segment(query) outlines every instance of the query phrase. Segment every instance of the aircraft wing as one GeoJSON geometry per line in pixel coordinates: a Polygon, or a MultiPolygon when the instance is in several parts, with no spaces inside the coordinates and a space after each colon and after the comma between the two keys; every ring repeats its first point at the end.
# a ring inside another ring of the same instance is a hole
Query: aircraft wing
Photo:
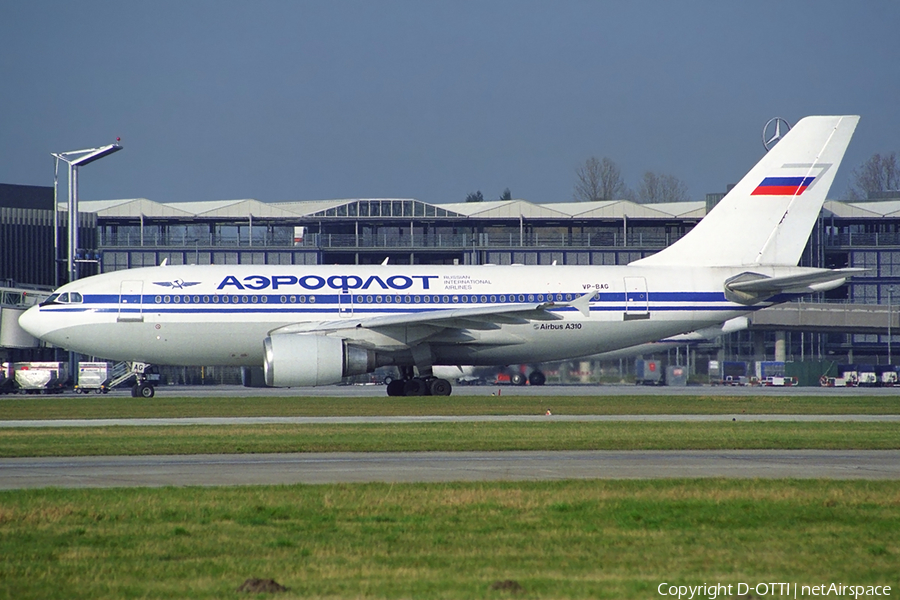
{"type": "Polygon", "coordinates": [[[429,326],[440,329],[497,329],[502,324],[523,324],[535,320],[545,321],[563,319],[549,309],[570,306],[576,308],[586,316],[589,316],[589,303],[595,294],[591,293],[582,296],[571,302],[553,302],[518,304],[502,304],[486,307],[471,307],[435,310],[417,313],[408,313],[370,317],[340,319],[336,321],[291,324],[269,332],[270,336],[293,333],[326,333],[344,330],[357,330],[361,329],[376,330],[401,326],[429,326]]]}
{"type": "Polygon", "coordinates": [[[782,293],[808,293],[832,289],[843,284],[853,275],[865,272],[869,269],[853,268],[840,268],[842,269],[820,270],[801,274],[771,277],[751,272],[742,273],[726,281],[725,286],[726,297],[730,300],[744,304],[752,304],[782,293]]]}

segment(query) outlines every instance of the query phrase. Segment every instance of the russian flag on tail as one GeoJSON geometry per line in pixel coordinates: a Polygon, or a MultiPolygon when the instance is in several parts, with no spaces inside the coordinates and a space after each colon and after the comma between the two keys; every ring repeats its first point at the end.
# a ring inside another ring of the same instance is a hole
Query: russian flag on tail
{"type": "Polygon", "coordinates": [[[809,186],[814,181],[815,177],[766,177],[750,195],[783,195],[790,196],[802,194],[809,186]]]}

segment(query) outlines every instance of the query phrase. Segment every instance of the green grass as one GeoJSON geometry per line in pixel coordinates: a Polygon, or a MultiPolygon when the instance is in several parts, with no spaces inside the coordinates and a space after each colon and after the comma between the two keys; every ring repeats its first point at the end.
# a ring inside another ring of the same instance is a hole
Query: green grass
{"type": "Polygon", "coordinates": [[[549,408],[557,414],[900,414],[900,396],[770,396],[527,396],[503,395],[495,397],[454,395],[450,397],[385,397],[380,387],[371,397],[299,397],[291,398],[267,396],[242,398],[228,397],[170,397],[163,392],[151,399],[137,399],[121,395],[93,396],[0,396],[0,420],[96,418],[290,416],[380,416],[403,415],[487,415],[542,414],[549,408]]]}
{"type": "Polygon", "coordinates": [[[831,582],[892,586],[893,598],[900,584],[900,482],[664,480],[660,481],[578,481],[522,483],[384,484],[223,488],[76,490],[25,490],[0,493],[0,598],[241,598],[235,590],[247,577],[272,578],[291,589],[280,598],[654,598],[659,583],[687,584],[789,581],[812,585],[831,582]],[[525,589],[518,594],[489,589],[493,581],[514,580],[525,589]]]}
{"type": "MultiPolygon", "coordinates": [[[[247,577],[273,578],[291,589],[281,598],[652,598],[658,585],[784,581],[813,585],[830,582],[892,586],[894,595],[900,587],[900,482],[753,480],[599,481],[546,482],[77,490],[42,489],[0,492],[0,598],[242,598],[235,590],[247,577]],[[491,583],[513,579],[525,589],[520,593],[490,590],[491,583]]],[[[892,423],[737,422],[689,423],[458,423],[270,425],[0,429],[0,456],[48,456],[323,451],[808,448],[845,449],[900,449],[897,425],[892,423]]],[[[0,419],[139,417],[539,414],[550,408],[555,414],[746,413],[898,414],[899,401],[889,397],[630,397],[272,398],[186,398],[70,397],[0,398],[0,419]]]]}
{"type": "Polygon", "coordinates": [[[0,457],[41,456],[314,452],[584,450],[783,449],[900,449],[900,430],[895,423],[863,422],[739,422],[633,422],[453,423],[261,425],[140,427],[42,428],[0,429],[0,457]]]}

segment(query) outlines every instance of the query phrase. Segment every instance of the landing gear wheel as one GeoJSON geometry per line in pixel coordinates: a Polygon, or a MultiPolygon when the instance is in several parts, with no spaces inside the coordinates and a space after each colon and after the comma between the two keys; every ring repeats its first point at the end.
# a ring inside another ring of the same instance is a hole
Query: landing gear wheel
{"type": "Polygon", "coordinates": [[[530,385],[537,386],[541,386],[545,384],[546,380],[546,376],[540,371],[537,370],[532,372],[529,376],[528,380],[530,385]]]}
{"type": "Polygon", "coordinates": [[[513,373],[510,377],[510,384],[518,386],[522,386],[526,384],[526,377],[521,373],[513,373]]]}
{"type": "Polygon", "coordinates": [[[420,378],[414,378],[404,381],[403,396],[422,396],[427,395],[428,388],[425,381],[420,378]]]}
{"type": "Polygon", "coordinates": [[[404,396],[404,380],[391,380],[387,385],[387,396],[404,396]]]}
{"type": "Polygon", "coordinates": [[[429,384],[429,389],[432,396],[449,396],[452,391],[452,387],[449,381],[442,379],[432,379],[429,384]]]}
{"type": "Polygon", "coordinates": [[[152,398],[155,394],[155,390],[153,386],[149,384],[141,384],[138,388],[137,392],[140,397],[147,398],[152,398]]]}

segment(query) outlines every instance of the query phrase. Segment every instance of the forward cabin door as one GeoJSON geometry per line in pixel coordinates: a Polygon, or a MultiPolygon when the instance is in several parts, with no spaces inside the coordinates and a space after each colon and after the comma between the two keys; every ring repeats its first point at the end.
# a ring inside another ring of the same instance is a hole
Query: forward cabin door
{"type": "Polygon", "coordinates": [[[650,319],[649,296],[646,280],[644,277],[624,277],[625,297],[625,305],[624,320],[650,319]]]}
{"type": "Polygon", "coordinates": [[[120,290],[117,321],[120,322],[143,322],[142,305],[142,293],[143,281],[131,281],[123,281],[120,286],[120,290]]]}

